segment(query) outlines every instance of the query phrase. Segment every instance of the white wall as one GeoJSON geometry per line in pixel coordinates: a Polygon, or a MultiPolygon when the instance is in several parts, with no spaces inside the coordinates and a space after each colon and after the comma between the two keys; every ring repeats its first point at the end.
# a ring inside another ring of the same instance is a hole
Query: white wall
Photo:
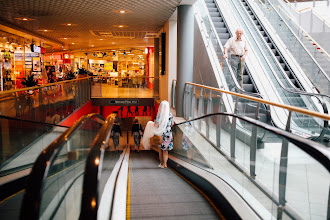
{"type": "Polygon", "coordinates": [[[171,104],[171,95],[172,81],[177,78],[177,23],[176,16],[172,16],[165,24],[163,29],[166,34],[166,70],[165,75],[161,75],[160,78],[160,99],[163,100],[168,100],[171,104]]]}

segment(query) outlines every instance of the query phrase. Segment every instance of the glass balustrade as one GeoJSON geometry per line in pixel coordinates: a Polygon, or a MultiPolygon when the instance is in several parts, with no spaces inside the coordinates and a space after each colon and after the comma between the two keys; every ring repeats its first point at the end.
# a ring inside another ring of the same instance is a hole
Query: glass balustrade
{"type": "Polygon", "coordinates": [[[58,126],[50,124],[36,122],[0,116],[1,137],[0,162],[0,176],[8,175],[8,174],[17,172],[31,167],[35,161],[37,157],[42,151],[45,147],[51,143],[68,128],[66,127],[58,126]]]}
{"type": "Polygon", "coordinates": [[[60,142],[54,145],[58,144],[54,153],[49,161],[48,168],[43,176],[40,207],[39,218],[44,219],[78,219],[80,214],[81,208],[82,187],[86,161],[91,144],[98,133],[103,124],[103,119],[95,115],[86,120],[77,127],[75,127],[71,134],[60,142]]]}
{"type": "Polygon", "coordinates": [[[66,81],[50,84],[23,89],[12,90],[4,92],[0,92],[0,115],[23,119],[56,124],[65,118],[87,102],[90,98],[90,80],[87,78],[75,80],[66,81]]]}
{"type": "Polygon", "coordinates": [[[174,149],[169,153],[216,175],[232,187],[263,219],[316,219],[327,219],[328,214],[330,178],[329,171],[329,151],[325,147],[287,132],[271,127],[252,119],[244,118],[225,113],[219,113],[194,120],[194,121],[181,123],[173,127],[174,143],[174,149]],[[245,124],[244,131],[238,124],[245,124]],[[260,140],[264,141],[260,145],[260,140]],[[310,153],[314,150],[318,152],[310,153]],[[204,130],[208,131],[206,135],[204,130]]]}
{"type": "Polygon", "coordinates": [[[155,77],[107,77],[92,77],[91,94],[91,98],[151,98],[159,96],[159,78],[155,77]]]}

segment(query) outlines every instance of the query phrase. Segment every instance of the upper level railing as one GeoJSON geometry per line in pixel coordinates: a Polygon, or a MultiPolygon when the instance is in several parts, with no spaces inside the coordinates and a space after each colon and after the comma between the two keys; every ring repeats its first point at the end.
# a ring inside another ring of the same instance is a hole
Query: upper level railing
{"type": "MultiPolygon", "coordinates": [[[[186,119],[191,119],[208,114],[219,112],[228,112],[228,108],[224,104],[224,99],[228,99],[230,95],[235,101],[235,114],[254,118],[270,124],[270,114],[268,109],[261,108],[261,104],[269,106],[276,111],[279,110],[284,110],[285,114],[282,115],[284,121],[286,121],[286,129],[301,136],[314,138],[319,140],[323,139],[325,135],[329,136],[330,134],[329,124],[330,116],[325,111],[325,114],[305,109],[287,105],[276,103],[262,99],[232,92],[220,89],[193,83],[186,83],[186,88],[184,98],[184,115],[186,119]],[[307,127],[312,129],[309,134],[302,132],[302,128],[307,130],[307,127]],[[311,123],[317,122],[314,127],[307,126],[311,123]]],[[[244,124],[238,125],[245,128],[244,124]]]]}
{"type": "Polygon", "coordinates": [[[57,82],[55,83],[19,89],[11,90],[0,92],[0,115],[16,118],[56,124],[60,122],[74,111],[86,103],[90,98],[90,80],[87,76],[86,78],[57,82]]]}

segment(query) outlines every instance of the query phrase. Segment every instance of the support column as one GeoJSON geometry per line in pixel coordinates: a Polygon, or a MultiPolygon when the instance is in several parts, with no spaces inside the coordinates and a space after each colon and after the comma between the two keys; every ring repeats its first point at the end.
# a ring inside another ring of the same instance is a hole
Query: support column
{"type": "Polygon", "coordinates": [[[193,82],[193,64],[194,42],[194,13],[192,5],[178,5],[177,29],[178,27],[177,45],[178,49],[177,54],[177,79],[176,102],[176,116],[183,117],[183,111],[184,103],[182,103],[183,98],[184,94],[184,87],[186,82],[193,82]]]}
{"type": "Polygon", "coordinates": [[[159,93],[160,95],[159,86],[159,38],[154,38],[154,78],[155,76],[154,83],[154,97],[157,99],[159,99],[159,93]]]}

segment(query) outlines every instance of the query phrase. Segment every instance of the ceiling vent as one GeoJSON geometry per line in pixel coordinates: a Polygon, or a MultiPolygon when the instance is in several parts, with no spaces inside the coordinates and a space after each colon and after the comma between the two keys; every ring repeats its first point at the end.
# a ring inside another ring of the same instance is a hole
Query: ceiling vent
{"type": "Polygon", "coordinates": [[[154,33],[142,31],[115,31],[111,32],[107,31],[91,31],[90,29],[90,33],[95,36],[105,38],[119,38],[134,39],[153,38],[157,37],[157,33],[154,33]]]}

